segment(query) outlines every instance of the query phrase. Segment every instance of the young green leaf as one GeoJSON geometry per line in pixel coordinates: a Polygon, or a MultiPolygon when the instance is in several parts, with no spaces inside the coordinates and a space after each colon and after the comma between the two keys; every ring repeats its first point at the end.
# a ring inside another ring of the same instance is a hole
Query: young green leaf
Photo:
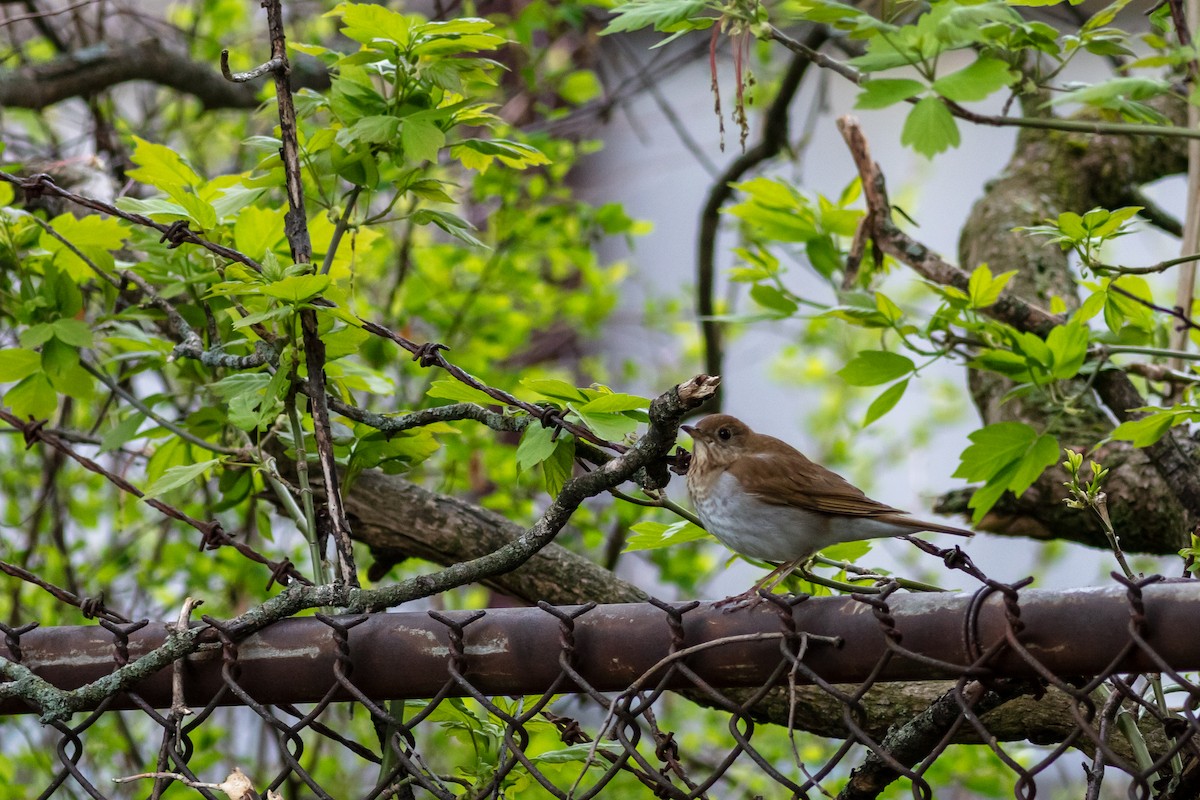
{"type": "Polygon", "coordinates": [[[1013,422],[993,423],[969,435],[972,444],[966,448],[960,456],[960,464],[953,476],[972,481],[983,481],[984,485],[976,490],[968,504],[973,510],[973,521],[977,523],[1007,490],[1019,495],[1029,488],[1046,469],[1057,461],[1059,450],[1058,441],[1049,434],[1038,435],[1034,429],[1025,423],[1013,422]]]}
{"type": "Polygon", "coordinates": [[[406,155],[411,163],[416,164],[424,162],[437,162],[438,153],[445,143],[445,134],[433,123],[413,115],[404,119],[400,131],[400,139],[406,155]]]}
{"type": "Polygon", "coordinates": [[[908,79],[873,78],[866,82],[855,103],[855,107],[861,109],[880,109],[908,99],[923,91],[927,88],[925,84],[919,81],[908,79]]]}
{"type": "Polygon", "coordinates": [[[1128,420],[1121,423],[1110,435],[1112,439],[1120,441],[1131,441],[1135,447],[1145,447],[1155,443],[1176,423],[1186,418],[1186,414],[1171,410],[1167,410],[1149,414],[1138,419],[1128,420]]]}
{"type": "Polygon", "coordinates": [[[1073,319],[1069,324],[1057,326],[1051,330],[1046,339],[1046,343],[1053,355],[1053,377],[1059,380],[1068,380],[1078,373],[1086,358],[1090,337],[1088,328],[1077,319],[1073,319]]]}
{"type": "Polygon", "coordinates": [[[468,402],[486,406],[496,405],[497,401],[486,393],[453,379],[446,379],[434,380],[427,392],[427,396],[459,402],[468,402]]]}
{"type": "Polygon", "coordinates": [[[526,428],[517,449],[516,458],[518,469],[523,472],[549,458],[554,452],[556,448],[556,443],[553,439],[555,429],[551,427],[545,427],[533,420],[526,428]]]}
{"type": "Polygon", "coordinates": [[[574,465],[575,443],[574,437],[569,434],[563,433],[558,439],[554,450],[549,457],[543,460],[541,464],[544,485],[546,492],[552,496],[557,496],[561,491],[566,481],[571,477],[574,465]]]}
{"type": "Polygon", "coordinates": [[[568,408],[572,410],[584,423],[589,429],[602,438],[614,441],[619,441],[637,428],[637,421],[621,413],[598,413],[584,411],[579,407],[568,403],[568,408]]]}
{"type": "Polygon", "coordinates": [[[623,552],[656,549],[687,542],[713,538],[706,530],[686,520],[682,520],[671,524],[647,521],[637,523],[631,526],[632,535],[628,538],[623,552]]]}
{"type": "Polygon", "coordinates": [[[873,386],[889,382],[911,373],[915,367],[914,363],[907,357],[892,352],[867,350],[862,351],[836,373],[847,383],[854,386],[873,386]]]}
{"type": "Polygon", "coordinates": [[[970,434],[968,438],[972,443],[960,454],[960,465],[952,476],[970,481],[987,481],[994,477],[1007,465],[1018,460],[1036,441],[1038,433],[1030,426],[1022,422],[1008,421],[991,424],[970,434]]]}
{"type": "Polygon", "coordinates": [[[41,369],[41,355],[32,349],[16,348],[0,350],[0,383],[19,381],[41,369]]]}
{"type": "Polygon", "coordinates": [[[987,264],[980,264],[973,272],[969,281],[968,293],[971,307],[977,309],[987,308],[995,304],[1004,288],[1013,276],[1017,274],[1015,270],[1006,272],[994,277],[987,264]]]}
{"type": "Polygon", "coordinates": [[[950,148],[959,146],[961,140],[957,125],[951,113],[939,99],[934,97],[925,97],[917,102],[906,118],[901,134],[901,143],[910,146],[917,152],[930,158],[950,148]]]}
{"type": "Polygon", "coordinates": [[[276,282],[264,285],[260,290],[262,294],[279,299],[293,305],[303,303],[317,296],[328,287],[331,282],[330,276],[326,274],[310,274],[306,275],[293,275],[276,282]]]}
{"type": "Polygon", "coordinates": [[[782,316],[789,316],[798,310],[798,304],[776,287],[768,284],[759,283],[753,286],[749,293],[752,299],[760,305],[782,316]]]}
{"type": "Polygon", "coordinates": [[[910,381],[906,379],[894,384],[883,391],[869,406],[861,426],[866,427],[883,416],[897,404],[904,394],[910,381]]]}
{"type": "Polygon", "coordinates": [[[603,394],[578,407],[579,411],[594,413],[610,413],[645,409],[649,407],[650,402],[647,398],[621,393],[613,393],[611,394],[603,394]]]}
{"type": "Polygon", "coordinates": [[[4,395],[3,402],[17,416],[24,419],[48,419],[58,407],[58,395],[45,372],[40,370],[24,377],[4,395]]]}
{"type": "Polygon", "coordinates": [[[957,102],[970,102],[982,100],[997,91],[1006,87],[1019,77],[1019,73],[1014,72],[1007,63],[998,59],[983,56],[968,66],[958,71],[939,78],[933,83],[933,89],[947,99],[957,102]]]}
{"type": "Polygon", "coordinates": [[[564,381],[553,379],[526,379],[521,381],[522,385],[532,391],[544,397],[554,400],[575,403],[582,403],[586,404],[589,400],[588,396],[581,390],[564,381]]]}
{"type": "Polygon", "coordinates": [[[156,480],[144,490],[144,499],[151,499],[162,495],[174,489],[180,488],[190,484],[206,472],[220,463],[220,459],[212,459],[206,461],[169,468],[156,480]]]}

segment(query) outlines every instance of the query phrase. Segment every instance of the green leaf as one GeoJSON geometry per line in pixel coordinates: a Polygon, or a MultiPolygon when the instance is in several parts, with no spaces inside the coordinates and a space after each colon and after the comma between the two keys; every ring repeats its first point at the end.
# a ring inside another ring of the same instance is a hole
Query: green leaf
{"type": "Polygon", "coordinates": [[[966,448],[960,456],[960,466],[953,475],[971,481],[984,481],[986,485],[976,490],[969,504],[973,510],[973,521],[978,522],[1007,490],[1020,496],[1046,469],[1057,461],[1059,450],[1057,439],[1049,434],[1038,435],[1031,426],[1016,422],[1002,422],[990,425],[969,435],[972,444],[966,448]]]}
{"type": "MultiPolygon", "coordinates": [[[[51,220],[50,224],[56,232],[94,263],[103,268],[111,268],[113,261],[111,252],[123,247],[126,236],[126,230],[122,222],[116,218],[92,215],[77,219],[68,212],[51,220]]],[[[96,277],[92,268],[78,255],[57,239],[43,231],[38,244],[53,255],[55,264],[77,283],[82,283],[96,277]]]]}
{"type": "Polygon", "coordinates": [[[37,347],[54,338],[54,329],[50,323],[39,323],[30,326],[19,334],[19,341],[22,346],[29,349],[37,347]]]}
{"type": "Polygon", "coordinates": [[[810,263],[822,276],[829,278],[838,270],[842,269],[844,264],[841,252],[835,244],[832,236],[822,235],[809,240],[805,244],[805,252],[810,263]]]}
{"type": "Polygon", "coordinates": [[[933,82],[933,89],[944,97],[956,102],[970,102],[982,100],[997,91],[1006,87],[1019,77],[1003,60],[987,57],[980,57],[972,64],[958,71],[939,78],[933,82]]]}
{"type": "Polygon", "coordinates": [[[637,428],[638,422],[631,418],[620,413],[595,413],[583,411],[581,407],[568,404],[568,408],[575,412],[589,429],[599,436],[605,439],[619,441],[637,428]]]}
{"type": "Polygon", "coordinates": [[[166,191],[166,187],[196,187],[202,183],[202,179],[184,160],[179,154],[169,147],[147,141],[135,135],[133,138],[135,146],[130,158],[137,166],[133,169],[127,169],[125,173],[130,178],[166,191]]]}
{"type": "Polygon", "coordinates": [[[1153,302],[1152,291],[1147,281],[1139,276],[1125,275],[1104,283],[1106,289],[1103,313],[1106,324],[1113,333],[1120,334],[1124,326],[1128,325],[1148,333],[1154,329],[1153,313],[1147,304],[1153,302]],[[1133,297],[1116,290],[1118,288],[1133,297]]]}
{"type": "Polygon", "coordinates": [[[1032,379],[1030,375],[1031,365],[1025,356],[1008,350],[992,349],[981,350],[968,364],[971,368],[985,369],[1015,378],[1032,379]]]}
{"type": "Polygon", "coordinates": [[[402,14],[373,3],[342,3],[324,16],[341,16],[343,35],[362,44],[369,44],[380,39],[397,44],[406,44],[410,37],[410,20],[402,14]]]}
{"type": "Polygon", "coordinates": [[[459,402],[468,402],[486,406],[497,405],[498,401],[482,391],[453,379],[446,378],[434,381],[427,392],[427,396],[459,402]]]}
{"type": "Polygon", "coordinates": [[[590,101],[600,96],[603,92],[603,88],[595,72],[591,70],[584,69],[574,71],[566,76],[558,86],[558,94],[569,103],[579,105],[590,101]]]}
{"type": "Polygon", "coordinates": [[[349,460],[347,481],[352,482],[362,470],[379,467],[385,474],[400,474],[425,460],[438,451],[441,445],[430,430],[426,428],[405,431],[388,436],[365,425],[356,425],[354,432],[358,437],[349,460]]]}
{"type": "Polygon", "coordinates": [[[939,99],[932,97],[926,97],[917,102],[906,118],[901,135],[901,143],[910,146],[917,152],[929,158],[952,147],[957,147],[960,143],[960,137],[955,120],[949,111],[939,99]]]}
{"type": "Polygon", "coordinates": [[[1149,414],[1138,419],[1127,420],[1119,425],[1110,435],[1112,439],[1120,441],[1130,441],[1136,447],[1145,447],[1155,443],[1175,424],[1187,415],[1175,411],[1165,411],[1149,414]]]}
{"type": "MultiPolygon", "coordinates": [[[[241,429],[249,431],[257,428],[261,420],[261,416],[258,412],[266,396],[266,390],[273,380],[272,376],[265,372],[243,372],[229,375],[210,385],[211,391],[224,402],[230,422],[241,429]]],[[[285,370],[277,370],[277,375],[285,370]]]]}
{"type": "Polygon", "coordinates": [[[41,369],[41,355],[32,349],[16,348],[0,350],[0,383],[19,381],[41,369]]]}
{"type": "Polygon", "coordinates": [[[779,289],[768,284],[760,284],[751,287],[749,294],[756,303],[782,316],[789,316],[797,311],[799,305],[779,289]]]}
{"type": "Polygon", "coordinates": [[[572,762],[581,762],[594,759],[595,747],[590,741],[583,741],[573,745],[528,756],[530,762],[536,764],[558,764],[572,762]]]}
{"type": "Polygon", "coordinates": [[[819,235],[813,205],[807,198],[785,182],[777,179],[762,177],[757,177],[748,181],[735,184],[733,188],[746,195],[747,199],[728,208],[726,212],[742,220],[760,237],[782,242],[807,242],[819,235]]]}
{"type": "Polygon", "coordinates": [[[10,389],[4,396],[4,402],[14,414],[23,419],[48,419],[58,408],[58,395],[45,373],[40,370],[27,376],[10,389]]]}
{"type": "Polygon", "coordinates": [[[521,381],[521,384],[530,390],[542,396],[550,399],[576,403],[589,403],[589,398],[583,391],[563,381],[555,379],[526,379],[521,381]]]}
{"type": "Polygon", "coordinates": [[[905,379],[894,384],[883,391],[869,406],[862,424],[863,428],[868,426],[891,410],[903,396],[909,384],[909,380],[905,379]]]}
{"type": "Polygon", "coordinates": [[[144,491],[144,499],[149,499],[160,496],[174,489],[183,487],[190,484],[211,468],[221,463],[218,458],[192,464],[173,467],[168,469],[144,491]]]}
{"type": "Polygon", "coordinates": [[[968,435],[971,444],[960,454],[960,465],[952,476],[970,481],[986,481],[994,477],[1009,464],[1018,460],[1037,441],[1037,432],[1030,426],[1022,422],[1008,421],[991,424],[968,435]]]}
{"type": "Polygon", "coordinates": [[[1021,332],[1014,337],[1013,345],[1015,350],[1025,355],[1027,360],[1049,369],[1053,362],[1052,352],[1044,340],[1036,334],[1029,332],[1021,332]]]}
{"type": "Polygon", "coordinates": [[[396,140],[401,124],[401,119],[390,115],[369,115],[359,119],[350,126],[338,132],[336,142],[344,147],[349,147],[355,140],[374,144],[388,144],[396,140]]]}
{"type": "Polygon", "coordinates": [[[439,151],[445,145],[445,134],[435,125],[427,120],[419,119],[414,115],[404,119],[400,131],[400,139],[406,155],[411,163],[415,165],[426,161],[433,162],[437,161],[439,151]]]}
{"type": "Polygon", "coordinates": [[[630,0],[616,7],[615,16],[601,33],[601,35],[638,30],[651,25],[658,31],[668,31],[676,25],[687,23],[707,8],[707,0],[630,0]]]}
{"type": "Polygon", "coordinates": [[[554,452],[547,458],[541,462],[541,466],[545,490],[552,496],[557,496],[561,491],[566,481],[571,477],[574,467],[575,441],[574,437],[565,433],[558,438],[554,452]]]}
{"type": "Polygon", "coordinates": [[[1091,16],[1081,28],[1081,32],[1087,32],[1102,28],[1108,25],[1116,18],[1117,14],[1127,6],[1131,0],[1116,0],[1091,16]]]}
{"type": "Polygon", "coordinates": [[[145,419],[144,415],[139,412],[129,413],[126,418],[106,432],[103,436],[100,443],[100,452],[104,453],[116,450],[134,439],[140,426],[145,419]]]}
{"type": "Polygon", "coordinates": [[[989,482],[975,490],[968,503],[968,507],[973,509],[972,518],[972,524],[978,524],[1006,491],[1008,474],[1016,470],[1016,462],[1012,462],[1006,469],[1006,473],[998,476],[996,481],[989,482]]]}
{"type": "Polygon", "coordinates": [[[1089,330],[1080,320],[1073,319],[1070,323],[1054,327],[1047,336],[1046,343],[1053,355],[1053,377],[1060,380],[1070,379],[1078,373],[1087,356],[1087,350],[1090,339],[1089,330]]]}
{"type": "Polygon", "coordinates": [[[80,357],[78,349],[57,339],[46,343],[42,351],[42,363],[43,369],[52,386],[61,394],[84,400],[90,399],[93,392],[95,381],[92,375],[80,366],[80,357]]]}
{"type": "Polygon", "coordinates": [[[1107,81],[1060,93],[1054,96],[1046,105],[1051,106],[1073,103],[1078,103],[1125,112],[1134,111],[1135,107],[1130,105],[1131,101],[1147,100],[1171,91],[1170,82],[1156,78],[1127,76],[1115,78],[1107,81]]]}
{"type": "Polygon", "coordinates": [[[873,78],[865,84],[856,101],[855,107],[861,109],[880,109],[908,99],[925,90],[927,86],[922,82],[910,79],[873,78]]]}
{"type": "Polygon", "coordinates": [[[1060,449],[1056,438],[1050,434],[1042,433],[1023,455],[1019,462],[1016,470],[1005,487],[1015,495],[1019,496],[1031,486],[1041,475],[1047,467],[1051,466],[1057,462],[1060,449]]]}
{"type": "Polygon", "coordinates": [[[534,147],[520,142],[501,139],[466,139],[458,142],[451,147],[451,155],[463,163],[464,167],[485,172],[494,160],[499,160],[507,166],[518,169],[549,164],[550,159],[534,147]]]}
{"type": "Polygon", "coordinates": [[[889,297],[879,292],[875,293],[876,308],[890,323],[894,323],[898,322],[903,318],[904,314],[903,310],[893,301],[889,297]]]}
{"type": "Polygon", "coordinates": [[[971,307],[978,309],[986,308],[994,305],[1006,285],[1017,272],[1013,270],[994,277],[987,264],[980,264],[973,272],[970,278],[968,292],[971,307]]]}
{"type": "Polygon", "coordinates": [[[52,323],[55,338],[64,343],[77,348],[91,347],[93,343],[93,336],[92,329],[83,320],[59,318],[52,323]]]}
{"type": "Polygon", "coordinates": [[[697,540],[713,538],[706,530],[686,520],[670,524],[647,521],[634,524],[630,529],[632,534],[627,540],[623,552],[629,552],[656,549],[697,540]]]}
{"type": "Polygon", "coordinates": [[[642,410],[649,407],[650,400],[643,397],[620,393],[604,394],[578,407],[579,411],[595,413],[610,413],[634,410],[642,410]]]}
{"type": "Polygon", "coordinates": [[[847,383],[854,386],[873,386],[889,382],[913,372],[915,365],[910,359],[902,355],[886,351],[876,351],[869,350],[861,352],[836,373],[847,383]]]}
{"type": "Polygon", "coordinates": [[[544,427],[534,419],[525,429],[517,449],[516,458],[518,469],[523,472],[549,458],[554,452],[556,448],[556,443],[552,438],[556,429],[549,427],[544,427]]]}
{"type": "Polygon", "coordinates": [[[413,41],[412,54],[418,56],[445,56],[496,49],[505,43],[504,37],[488,32],[496,26],[490,20],[476,17],[458,17],[446,20],[436,20],[422,23],[413,27],[413,41]]]}
{"type": "Polygon", "coordinates": [[[870,551],[872,547],[872,542],[868,540],[844,542],[821,549],[821,555],[831,560],[850,562],[855,562],[870,551]]]}
{"type": "Polygon", "coordinates": [[[485,247],[482,242],[469,232],[474,226],[454,214],[430,209],[420,209],[411,215],[410,219],[417,225],[424,225],[432,223],[450,235],[472,246],[485,247]]]}
{"type": "Polygon", "coordinates": [[[194,222],[201,230],[210,230],[217,225],[217,214],[212,205],[184,188],[169,186],[165,190],[178,205],[185,210],[188,218],[194,222]]]}
{"type": "Polygon", "coordinates": [[[293,275],[263,286],[260,291],[264,295],[280,299],[289,304],[295,305],[303,303],[320,294],[331,284],[331,277],[327,274],[308,274],[306,275],[293,275]]]}

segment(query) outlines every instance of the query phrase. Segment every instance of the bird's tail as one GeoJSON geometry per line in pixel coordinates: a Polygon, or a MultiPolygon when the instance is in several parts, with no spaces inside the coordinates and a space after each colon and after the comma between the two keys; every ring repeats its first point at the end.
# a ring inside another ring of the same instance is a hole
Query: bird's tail
{"type": "Polygon", "coordinates": [[[952,526],[931,522],[910,517],[905,516],[894,518],[892,521],[912,528],[913,532],[933,532],[944,533],[967,537],[971,537],[975,535],[974,531],[952,526]]]}

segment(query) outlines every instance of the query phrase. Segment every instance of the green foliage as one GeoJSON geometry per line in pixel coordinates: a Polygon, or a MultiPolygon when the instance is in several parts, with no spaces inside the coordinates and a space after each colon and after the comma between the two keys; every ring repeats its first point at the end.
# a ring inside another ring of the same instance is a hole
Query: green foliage
{"type": "Polygon", "coordinates": [[[1101,249],[1109,241],[1133,232],[1132,225],[1134,218],[1143,208],[1134,206],[1110,210],[1095,208],[1082,215],[1066,211],[1053,220],[1047,220],[1044,225],[1018,229],[1040,236],[1045,236],[1064,250],[1072,249],[1086,266],[1094,267],[1098,264],[1101,249]]]}
{"type": "MultiPolygon", "coordinates": [[[[544,8],[516,18],[429,20],[371,4],[343,3],[309,28],[314,38],[290,36],[293,55],[317,58],[332,72],[328,91],[301,91],[296,100],[312,259],[296,263],[284,232],[286,203],[272,107],[240,127],[181,115],[173,137],[128,136],[132,190],[117,207],[164,224],[181,222],[216,245],[245,255],[241,262],[163,240],[159,232],[112,217],[61,213],[40,226],[28,212],[11,206],[0,213],[0,238],[12,268],[0,273],[0,326],[14,337],[0,352],[0,402],[18,416],[94,432],[97,451],[121,462],[123,475],[140,490],[198,519],[217,518],[225,529],[312,570],[302,536],[307,520],[272,518],[260,499],[281,476],[278,460],[317,452],[308,407],[291,382],[308,377],[298,314],[316,312],[331,395],[388,415],[460,400],[495,406],[492,396],[398,360],[395,349],[362,329],[362,320],[401,320],[400,332],[456,347],[455,362],[497,387],[540,401],[547,398],[519,384],[567,386],[555,364],[506,369],[545,332],[566,324],[582,338],[594,335],[613,306],[623,266],[601,266],[594,245],[607,236],[632,237],[645,228],[614,204],[592,207],[575,199],[564,181],[578,157],[596,146],[519,133],[489,110],[499,102],[497,50],[513,38],[533,40],[550,26],[576,23],[582,18],[563,5],[557,22],[544,8]],[[207,136],[223,141],[243,130],[242,163],[223,173],[207,169],[203,150],[176,144],[207,136]],[[128,269],[164,302],[130,303],[115,286],[128,269]]],[[[517,519],[530,515],[538,491],[558,492],[574,470],[574,438],[531,424],[541,449],[500,445],[476,426],[435,424],[386,436],[368,424],[334,415],[334,454],[348,486],[364,469],[404,472],[453,492],[478,485],[480,473],[512,489],[488,494],[482,502],[517,519]],[[536,486],[519,479],[518,468],[537,468],[536,486]]],[[[623,439],[645,421],[646,399],[596,386],[550,401],[572,420],[608,438],[623,439]]],[[[112,484],[69,464],[53,481],[69,482],[79,505],[122,509],[104,525],[143,531],[162,517],[131,498],[114,505],[112,484]]],[[[218,556],[168,577],[193,557],[191,541],[175,554],[173,540],[159,548],[162,590],[141,602],[173,609],[179,592],[204,590],[217,570],[238,559],[218,556]]],[[[588,95],[585,75],[532,64],[526,77],[556,98],[588,95]]],[[[1,508],[15,526],[27,513],[17,499],[34,497],[16,461],[0,475],[1,508]]],[[[135,570],[116,571],[89,591],[141,596],[135,570]]],[[[207,26],[242,18],[244,11],[214,1],[210,16],[190,18],[190,25],[207,26]]],[[[227,599],[234,608],[261,598],[262,580],[238,581],[227,599]]],[[[602,377],[600,363],[584,361],[573,368],[602,377]]],[[[94,511],[74,516],[72,527],[99,517],[94,511]]],[[[9,205],[17,199],[5,183],[0,192],[9,205]]]]}
{"type": "Polygon", "coordinates": [[[1007,490],[1019,496],[1056,460],[1059,450],[1058,441],[1047,433],[1038,434],[1030,425],[1018,422],[999,422],[987,426],[969,435],[972,444],[960,454],[960,464],[953,476],[976,482],[983,481],[983,486],[974,492],[969,504],[973,511],[973,521],[978,523],[1007,490]]]}
{"type": "Polygon", "coordinates": [[[704,29],[716,22],[715,18],[700,16],[702,12],[714,10],[717,5],[707,0],[632,0],[617,6],[614,17],[601,33],[608,34],[632,31],[652,26],[656,31],[673,33],[704,29]]]}
{"type": "Polygon", "coordinates": [[[712,536],[704,529],[687,520],[682,520],[671,524],[649,521],[640,522],[631,527],[632,534],[626,541],[625,552],[657,549],[699,540],[712,540],[712,536]]]}

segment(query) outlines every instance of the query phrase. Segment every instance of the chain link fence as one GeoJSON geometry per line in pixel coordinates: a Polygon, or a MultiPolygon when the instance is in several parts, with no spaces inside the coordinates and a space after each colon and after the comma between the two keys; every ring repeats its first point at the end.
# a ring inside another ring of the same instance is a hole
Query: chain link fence
{"type": "MultiPolygon", "coordinates": [[[[1054,592],[990,583],[973,595],[900,593],[892,585],[874,596],[768,599],[754,608],[729,611],[694,602],[384,614],[287,619],[239,641],[208,617],[203,648],[124,691],[108,693],[89,711],[63,716],[47,693],[16,679],[3,684],[6,752],[34,752],[7,781],[43,797],[239,796],[246,787],[287,797],[658,797],[874,797],[899,779],[918,797],[953,796],[936,766],[952,746],[970,745],[975,755],[1003,764],[1010,779],[1003,791],[1024,798],[1066,787],[1070,796],[1195,797],[1200,789],[1200,682],[1186,672],[1200,667],[1200,643],[1194,633],[1200,581],[1149,579],[1101,589],[1054,592]],[[245,772],[245,783],[204,783],[234,771],[245,772]]],[[[105,621],[96,627],[4,628],[8,675],[21,666],[59,690],[88,691],[171,640],[170,625],[105,621]]]]}

